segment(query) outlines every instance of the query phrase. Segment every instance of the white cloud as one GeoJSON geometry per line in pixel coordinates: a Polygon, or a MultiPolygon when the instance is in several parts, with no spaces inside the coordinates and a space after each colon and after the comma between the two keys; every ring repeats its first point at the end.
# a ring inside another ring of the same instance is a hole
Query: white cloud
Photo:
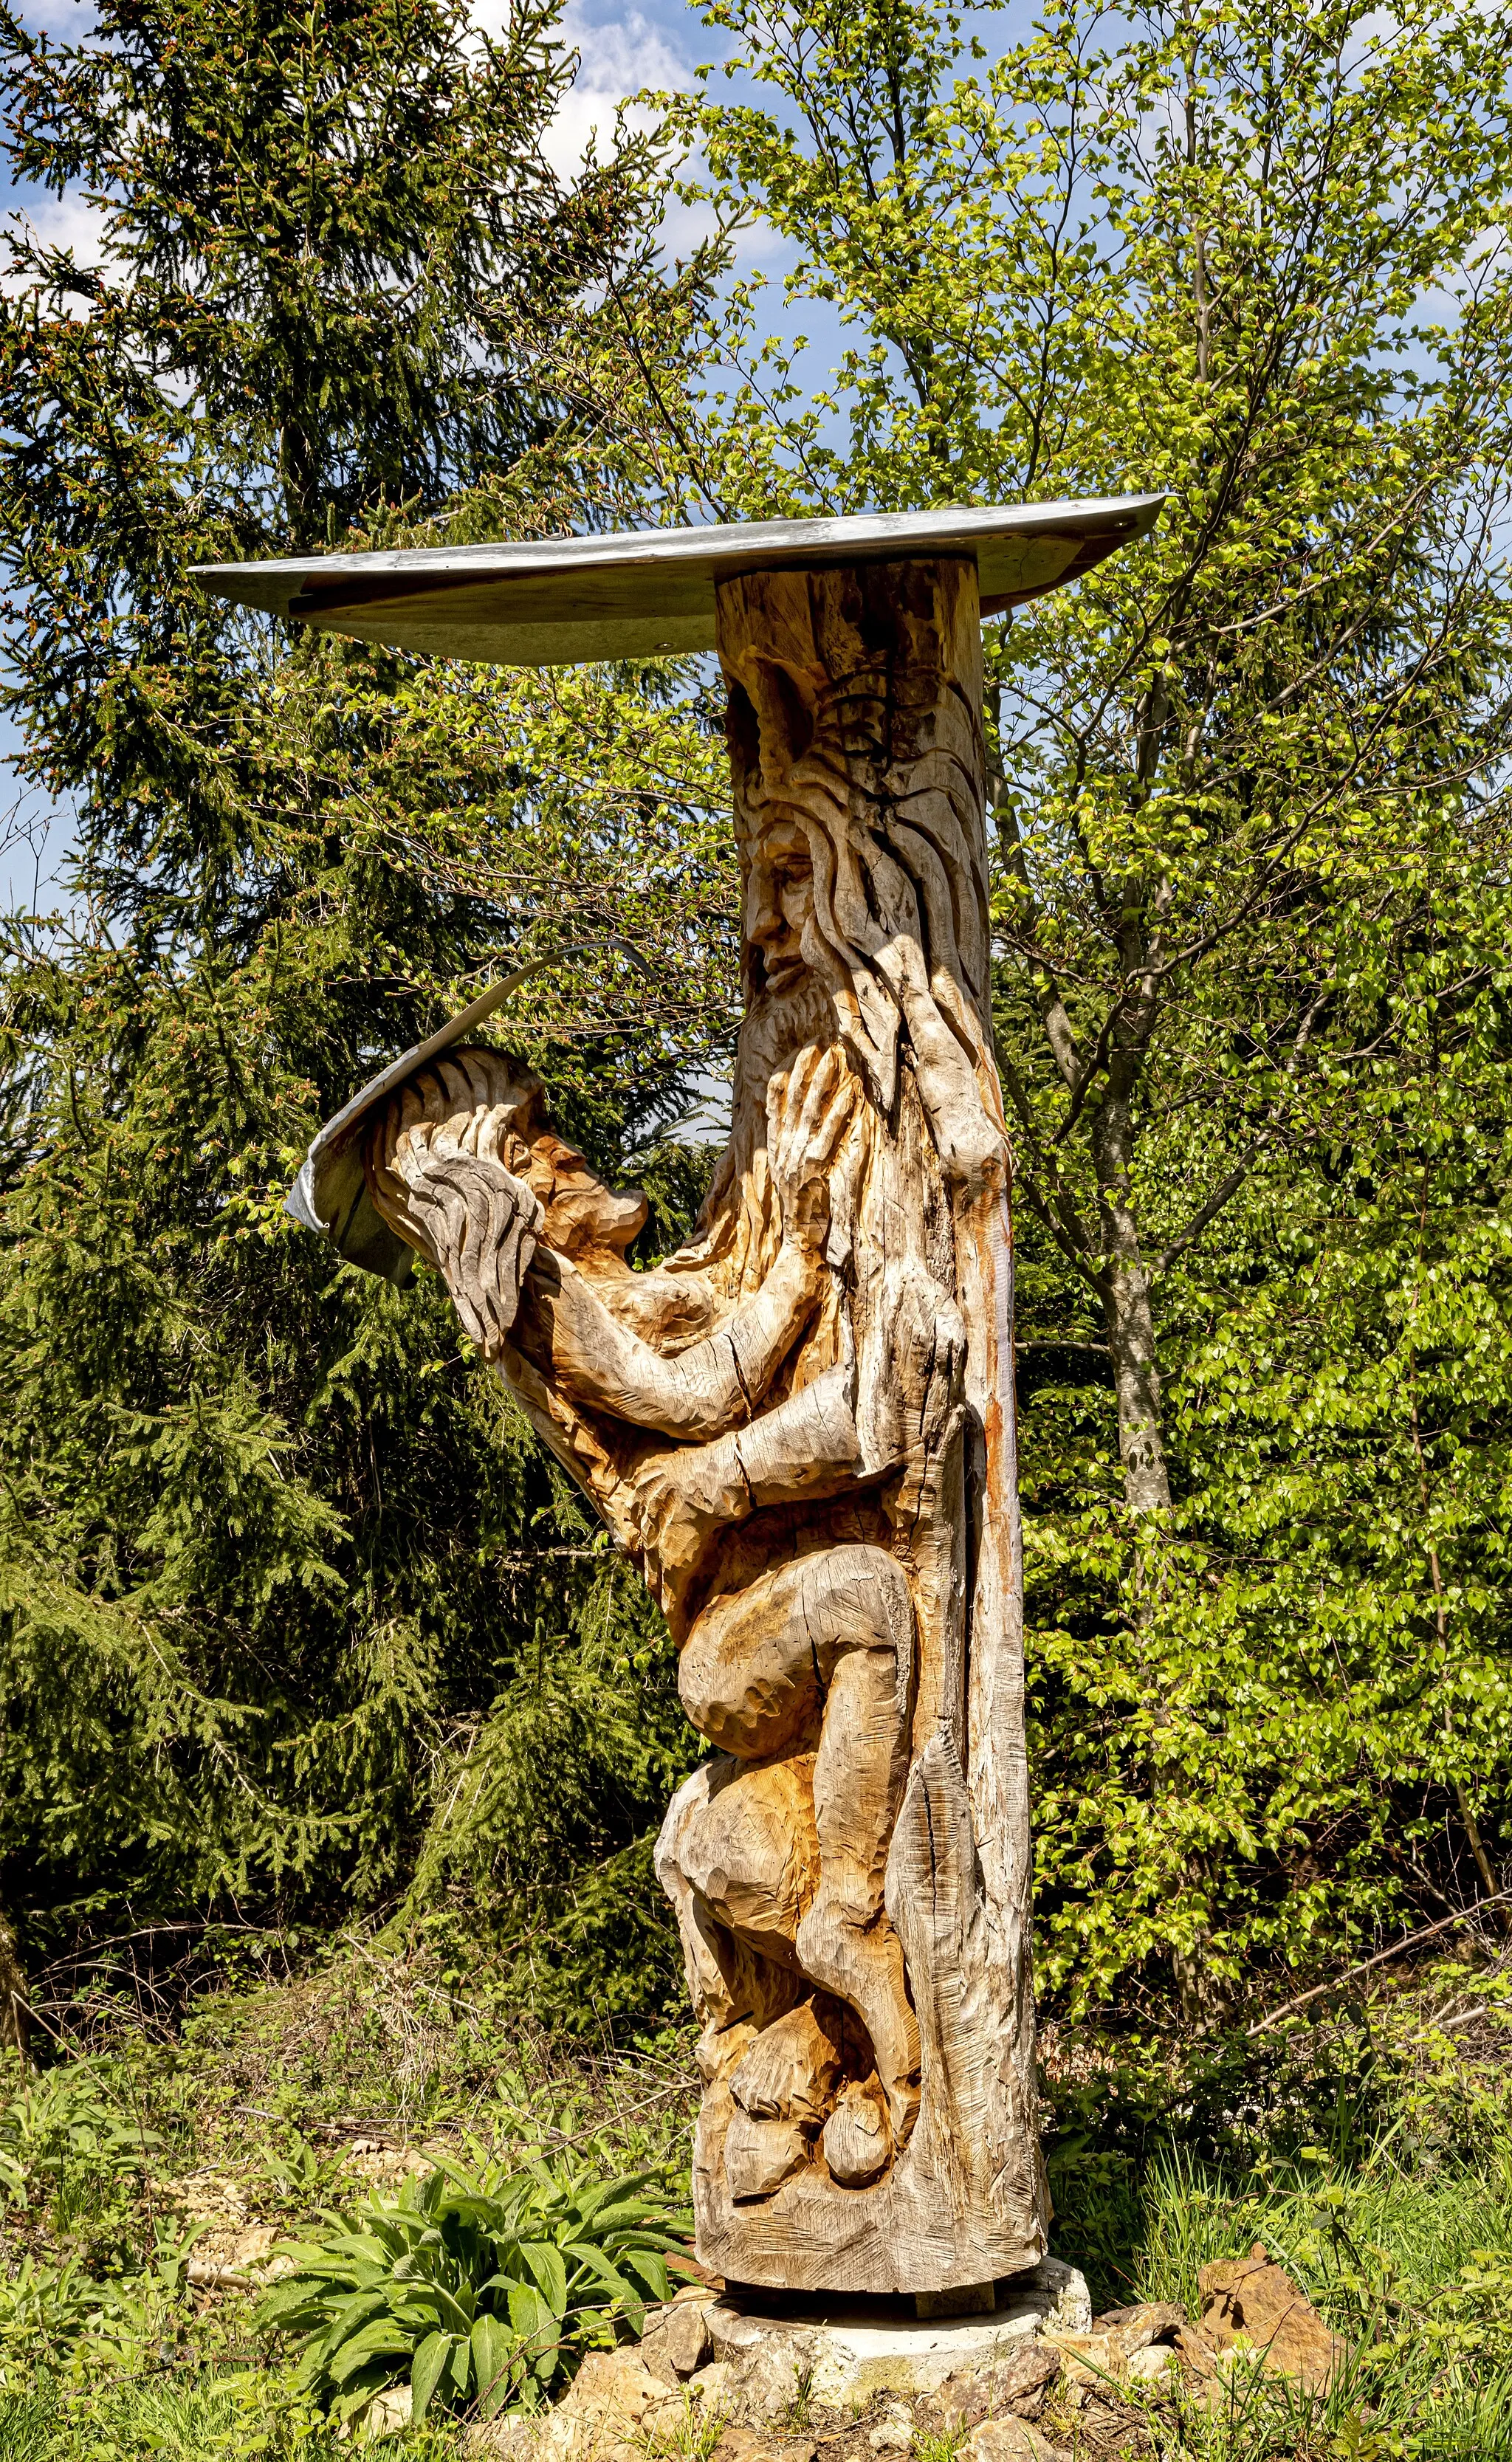
{"type": "MultiPolygon", "coordinates": [[[[70,248],[81,267],[99,263],[105,254],[103,217],[79,195],[65,191],[62,197],[12,190],[8,206],[0,200],[0,211],[12,237],[20,225],[20,234],[47,248],[70,248]]],[[[0,289],[11,295],[27,287],[27,279],[0,270],[0,289]]],[[[89,314],[89,303],[77,295],[66,304],[65,312],[81,318],[89,314]]]]}
{"type": "Polygon", "coordinates": [[[35,194],[17,202],[13,209],[45,246],[71,249],[81,264],[97,264],[105,253],[103,216],[77,193],[65,191],[61,197],[35,194]]]}
{"type": "MultiPolygon", "coordinates": [[[[570,0],[562,19],[562,33],[578,53],[579,64],[572,88],[564,97],[546,135],[542,150],[557,173],[570,177],[580,165],[593,140],[602,155],[611,148],[620,106],[642,90],[686,91],[692,84],[691,65],[660,30],[637,10],[623,17],[594,22],[579,0],[570,0]]],[[[630,126],[643,129],[653,124],[654,114],[636,106],[626,115],[630,126]]]]}
{"type": "Polygon", "coordinates": [[[68,42],[84,41],[95,32],[96,21],[92,0],[24,0],[16,14],[32,32],[45,32],[68,42]]]}

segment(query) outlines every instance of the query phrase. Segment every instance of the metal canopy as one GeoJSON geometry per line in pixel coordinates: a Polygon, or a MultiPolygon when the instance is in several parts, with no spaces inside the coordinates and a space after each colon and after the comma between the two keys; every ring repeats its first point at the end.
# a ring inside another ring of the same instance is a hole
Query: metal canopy
{"type": "Polygon", "coordinates": [[[541,666],[713,650],[716,582],[756,570],[830,567],[938,555],[970,555],[978,565],[983,615],[997,614],[1071,580],[1155,524],[1161,494],[1109,499],[715,526],[513,543],[282,559],[192,569],[204,588],[234,602],[396,648],[500,664],[541,666]]]}

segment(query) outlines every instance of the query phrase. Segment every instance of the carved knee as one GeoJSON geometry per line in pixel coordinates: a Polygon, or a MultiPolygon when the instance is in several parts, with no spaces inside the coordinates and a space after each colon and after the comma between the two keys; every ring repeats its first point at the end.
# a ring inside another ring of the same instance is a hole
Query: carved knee
{"type": "Polygon", "coordinates": [[[786,1613],[775,1584],[767,1582],[715,1602],[699,1620],[680,1652],[679,1671],[679,1694],[689,1720],[719,1748],[743,1760],[764,1759],[804,1739],[816,1720],[820,1688],[813,1651],[801,1628],[786,1613]]]}
{"type": "Polygon", "coordinates": [[[856,1647],[891,1652],[899,1671],[899,1691],[904,1690],[911,1674],[915,1626],[913,1600],[907,1577],[901,1566],[879,1545],[852,1542],[804,1561],[804,1610],[820,1676],[828,1686],[838,1657],[856,1647]]]}
{"type": "Polygon", "coordinates": [[[813,1824],[811,1756],[801,1755],[753,1770],[737,1763],[714,1764],[703,1803],[690,1806],[678,1841],[676,1861],[680,1874],[718,1923],[767,1955],[789,1966],[794,1963],[793,1941],[818,1881],[818,1854],[813,1824]]]}

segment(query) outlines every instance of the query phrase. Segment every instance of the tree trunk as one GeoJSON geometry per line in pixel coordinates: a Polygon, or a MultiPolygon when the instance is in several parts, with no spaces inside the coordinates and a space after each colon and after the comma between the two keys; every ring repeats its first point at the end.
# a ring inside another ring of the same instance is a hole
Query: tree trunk
{"type": "Polygon", "coordinates": [[[1128,1100],[1111,1091],[1095,1113],[1091,1126],[1091,1147],[1098,1182],[1104,1264],[1104,1310],[1116,1390],[1126,1502],[1136,1511],[1165,1511],[1172,1501],[1162,1437],[1160,1393],[1149,1280],[1131,1200],[1132,1126],[1128,1100]]]}
{"type": "Polygon", "coordinates": [[[30,2008],[26,1994],[25,1979],[19,1961],[14,1929],[4,1912],[0,1910],[0,2050],[14,2050],[25,2064],[30,2043],[30,2008]]]}
{"type": "Polygon", "coordinates": [[[680,1921],[705,2083],[692,2170],[700,2258],[730,2282],[840,2293],[977,2292],[1045,2256],[1048,2214],[1036,2120],[1007,1142],[991,1037],[979,587],[973,562],[944,556],[843,570],[759,572],[722,580],[716,594],[742,867],[745,1015],[738,1047],[731,1134],[695,1242],[655,1272],[630,1273],[622,1250],[642,1218],[546,1130],[539,1085],[502,1054],[458,1047],[392,1092],[366,1163],[384,1220],[440,1264],[464,1321],[646,1578],[679,1644],[681,1702],[715,1750],[673,1799],[656,1858],[680,1921]]]}

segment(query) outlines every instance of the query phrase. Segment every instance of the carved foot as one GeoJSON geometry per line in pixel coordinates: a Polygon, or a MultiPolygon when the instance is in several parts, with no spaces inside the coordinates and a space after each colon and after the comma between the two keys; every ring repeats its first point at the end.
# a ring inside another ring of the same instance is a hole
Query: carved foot
{"type": "Polygon", "coordinates": [[[892,2155],[892,2134],[885,2101],[875,2078],[863,2083],[854,2082],[847,2086],[827,2122],[821,2141],[822,2153],[832,2178],[844,2187],[866,2186],[881,2174],[892,2155]]]}
{"type": "Polygon", "coordinates": [[[919,2041],[917,2020],[906,1995],[901,1950],[896,1934],[885,1921],[863,1927],[839,1914],[822,1891],[798,1926],[795,1945],[799,1965],[809,1978],[849,2004],[867,2026],[895,2146],[901,2149],[911,2133],[919,2105],[919,2041]]]}
{"type": "Polygon", "coordinates": [[[729,2079],[731,2092],[739,2107],[755,2120],[788,2119],[817,2128],[829,2108],[840,2072],[839,2011],[806,2001],[761,2030],[745,2053],[729,2079]]]}

